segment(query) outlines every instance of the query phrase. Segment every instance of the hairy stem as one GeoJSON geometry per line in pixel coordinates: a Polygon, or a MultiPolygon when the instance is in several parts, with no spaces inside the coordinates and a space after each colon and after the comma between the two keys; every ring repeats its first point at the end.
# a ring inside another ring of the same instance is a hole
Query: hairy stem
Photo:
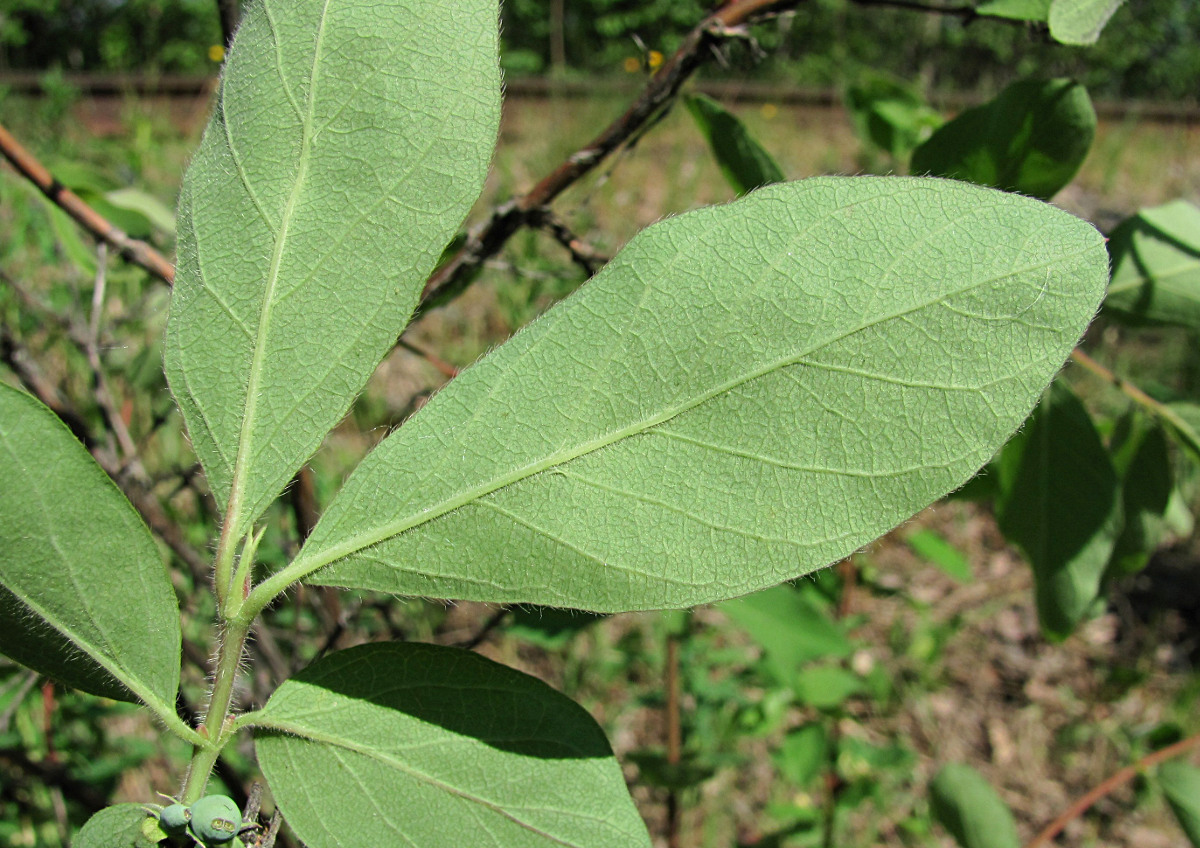
{"type": "Polygon", "coordinates": [[[208,739],[207,745],[195,745],[180,799],[181,803],[191,804],[202,796],[210,774],[220,753],[233,731],[230,715],[236,678],[251,623],[241,618],[227,619],[219,644],[213,686],[206,715],[200,732],[208,739]]]}

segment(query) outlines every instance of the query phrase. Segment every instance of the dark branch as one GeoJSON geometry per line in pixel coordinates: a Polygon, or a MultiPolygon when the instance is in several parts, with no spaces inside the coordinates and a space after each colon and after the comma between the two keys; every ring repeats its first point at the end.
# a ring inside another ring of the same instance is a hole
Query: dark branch
{"type": "Polygon", "coordinates": [[[467,285],[475,270],[487,259],[499,252],[506,241],[521,228],[541,220],[541,210],[630,139],[675,98],[684,82],[711,56],[710,47],[732,34],[737,34],[739,27],[794,8],[804,0],[733,0],[714,12],[689,33],[681,47],[654,74],[638,97],[623,114],[586,145],[575,152],[525,194],[501,206],[482,224],[471,231],[464,246],[429,277],[422,294],[423,309],[447,300],[467,285]]]}

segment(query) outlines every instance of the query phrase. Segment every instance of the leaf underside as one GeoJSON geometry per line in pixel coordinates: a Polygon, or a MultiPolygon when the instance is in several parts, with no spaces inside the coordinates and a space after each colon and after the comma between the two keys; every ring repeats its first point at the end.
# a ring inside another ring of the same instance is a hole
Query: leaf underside
{"type": "Polygon", "coordinates": [[[170,580],[150,533],[128,501],[77,440],[50,410],[28,395],[0,383],[0,563],[0,652],[69,686],[119,700],[144,700],[172,713],[180,670],[180,633],[178,607],[170,580]]]}
{"type": "Polygon", "coordinates": [[[940,179],[819,178],[761,189],[741,201],[676,217],[642,232],[597,278],[450,384],[361,464],[325,514],[291,569],[313,583],[368,588],[408,595],[529,603],[607,611],[684,606],[736,596],[812,571],[848,554],[967,480],[1019,426],[1097,309],[1107,279],[1107,260],[1100,237],[1088,224],[1035,201],[940,179]]]}
{"type": "Polygon", "coordinates": [[[367,845],[403,845],[415,848],[487,845],[502,848],[565,846],[649,846],[650,842],[603,732],[583,708],[538,680],[466,651],[413,643],[381,643],[350,648],[319,661],[280,686],[256,717],[256,749],[262,770],[291,827],[310,848],[367,845]]]}
{"type": "Polygon", "coordinates": [[[224,69],[217,107],[183,183],[179,213],[179,260],[166,341],[166,372],[211,487],[239,539],[340,419],[411,315],[426,276],[480,191],[498,126],[497,5],[491,0],[465,0],[420,4],[402,0],[340,4],[329,0],[267,0],[249,5],[224,69]]]}

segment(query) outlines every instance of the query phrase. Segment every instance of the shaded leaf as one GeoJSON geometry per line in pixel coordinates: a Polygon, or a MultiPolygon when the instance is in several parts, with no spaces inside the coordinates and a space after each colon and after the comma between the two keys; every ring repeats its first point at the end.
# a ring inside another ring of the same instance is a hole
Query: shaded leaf
{"type": "Polygon", "coordinates": [[[760,189],[738,202],[674,217],[643,232],[594,280],[454,380],[358,466],[291,566],[262,585],[265,594],[309,573],[309,582],[377,589],[395,594],[530,603],[608,611],[686,606],[745,594],[839,560],[968,479],[1021,422],[1080,335],[1105,287],[1107,259],[1099,237],[1086,223],[1032,200],[942,180],[863,177],[818,179],[760,189]]]}
{"type": "Polygon", "coordinates": [[[788,732],[780,746],[772,752],[772,760],[783,778],[791,784],[799,788],[808,786],[827,766],[829,743],[828,734],[823,723],[813,722],[788,732]]]}
{"type": "Polygon", "coordinates": [[[1044,22],[1048,20],[1052,0],[990,0],[978,5],[975,10],[977,14],[982,15],[1039,22],[1044,22]]]}
{"type": "Polygon", "coordinates": [[[180,632],[178,607],[168,574],[147,528],[121,492],[56,416],[35,399],[0,383],[0,551],[0,652],[71,687],[120,700],[143,700],[161,714],[173,714],[180,673],[180,632]]]}
{"type": "Polygon", "coordinates": [[[843,658],[853,653],[853,646],[841,626],[830,617],[827,612],[791,585],[781,585],[723,603],[719,609],[744,631],[764,650],[766,665],[782,685],[791,686],[800,667],[813,660],[826,657],[843,658]]]}
{"type": "Polygon", "coordinates": [[[600,620],[602,616],[577,610],[561,609],[532,606],[523,606],[510,611],[510,623],[505,628],[506,635],[533,643],[550,650],[564,647],[575,635],[600,620]]]}
{"type": "Polygon", "coordinates": [[[72,848],[152,848],[156,843],[146,836],[143,827],[150,818],[146,808],[139,804],[125,803],[108,807],[93,815],[75,836],[71,843],[72,848]]]}
{"type": "Polygon", "coordinates": [[[103,197],[113,206],[140,214],[156,229],[172,235],[176,234],[175,213],[155,197],[138,189],[128,187],[107,192],[103,197]]]}
{"type": "Polygon", "coordinates": [[[1025,428],[1006,449],[1013,463],[1011,483],[1002,486],[1003,493],[996,506],[1000,529],[1009,541],[1022,549],[1034,572],[1037,607],[1043,632],[1051,638],[1066,638],[1099,596],[1101,582],[1122,526],[1119,480],[1088,413],[1076,396],[1060,381],[1053,383],[1025,428]]]}
{"type": "Polygon", "coordinates": [[[962,848],[1018,848],[1020,844],[1014,819],[1008,807],[992,788],[985,778],[972,768],[963,764],[949,764],[941,769],[930,785],[930,797],[931,811],[939,823],[952,835],[962,848]]]}
{"type": "Polygon", "coordinates": [[[637,765],[639,770],[638,779],[640,784],[677,791],[695,788],[715,774],[715,768],[702,762],[693,754],[682,754],[680,761],[673,763],[669,762],[666,754],[659,751],[633,751],[626,758],[637,765]]]}
{"type": "Polygon", "coordinates": [[[403,844],[412,848],[443,848],[447,846],[649,846],[649,837],[628,794],[622,774],[601,729],[583,708],[539,681],[470,652],[416,643],[377,643],[344,650],[324,658],[281,685],[254,719],[260,766],[291,828],[310,847],[403,844]]]}
{"type": "Polygon", "coordinates": [[[309,0],[249,4],[224,68],[217,107],[183,182],[179,214],[179,260],[167,331],[165,368],[198,455],[234,538],[240,538],[341,417],[407,322],[429,271],[479,193],[492,151],[498,121],[497,4],[492,0],[415,4],[407,0],[336,4],[309,0]]]}
{"type": "Polygon", "coordinates": [[[1166,408],[1168,414],[1163,419],[1170,433],[1184,449],[1193,462],[1200,464],[1200,405],[1182,402],[1168,404],[1166,408]]]}
{"type": "Polygon", "coordinates": [[[1112,278],[1104,305],[1106,313],[1130,324],[1175,324],[1200,330],[1200,208],[1186,201],[1177,200],[1162,206],[1142,210],[1136,215],[1124,221],[1111,232],[1109,247],[1113,269],[1112,278]]]}
{"type": "Polygon", "coordinates": [[[966,110],[939,129],[912,154],[910,172],[944,176],[1047,199],[1071,181],[1088,154],[1095,133],[1096,116],[1085,87],[1067,78],[1046,81],[1028,80],[1013,83],[990,102],[966,110]]]}
{"type": "Polygon", "coordinates": [[[709,146],[722,173],[737,194],[741,195],[765,185],[782,182],[784,178],[782,171],[774,159],[750,133],[740,119],[709,97],[699,94],[689,94],[682,99],[709,146]]]}
{"type": "Polygon", "coordinates": [[[905,157],[935,129],[943,123],[941,115],[929,106],[915,89],[909,85],[882,75],[874,74],[846,89],[844,100],[856,133],[861,140],[878,148],[895,158],[905,157]]]}
{"type": "Polygon", "coordinates": [[[1167,534],[1166,515],[1175,488],[1166,435],[1162,427],[1148,421],[1142,415],[1130,414],[1122,419],[1114,436],[1112,450],[1113,465],[1121,481],[1121,496],[1123,508],[1123,527],[1117,539],[1106,575],[1110,579],[1134,573],[1144,568],[1153,552],[1163,541],[1167,534]]]}
{"type": "Polygon", "coordinates": [[[1051,36],[1063,44],[1084,45],[1093,44],[1098,40],[1100,33],[1111,17],[1125,0],[1052,0],[1048,17],[1051,36]]]}
{"type": "Polygon", "coordinates": [[[1158,782],[1180,826],[1193,846],[1200,848],[1200,769],[1182,760],[1170,760],[1160,765],[1157,770],[1158,782]]]}

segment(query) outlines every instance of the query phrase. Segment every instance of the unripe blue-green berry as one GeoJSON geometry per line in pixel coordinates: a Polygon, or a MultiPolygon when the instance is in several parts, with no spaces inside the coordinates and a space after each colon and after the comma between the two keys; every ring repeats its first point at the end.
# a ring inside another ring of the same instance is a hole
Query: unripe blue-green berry
{"type": "Polygon", "coordinates": [[[173,803],[163,808],[159,815],[159,822],[163,830],[171,836],[179,836],[183,835],[191,818],[191,809],[179,803],[173,803]]]}
{"type": "Polygon", "coordinates": [[[201,798],[192,805],[191,812],[190,830],[194,837],[204,845],[223,845],[233,840],[241,826],[241,813],[235,802],[227,796],[214,795],[201,798]]]}

